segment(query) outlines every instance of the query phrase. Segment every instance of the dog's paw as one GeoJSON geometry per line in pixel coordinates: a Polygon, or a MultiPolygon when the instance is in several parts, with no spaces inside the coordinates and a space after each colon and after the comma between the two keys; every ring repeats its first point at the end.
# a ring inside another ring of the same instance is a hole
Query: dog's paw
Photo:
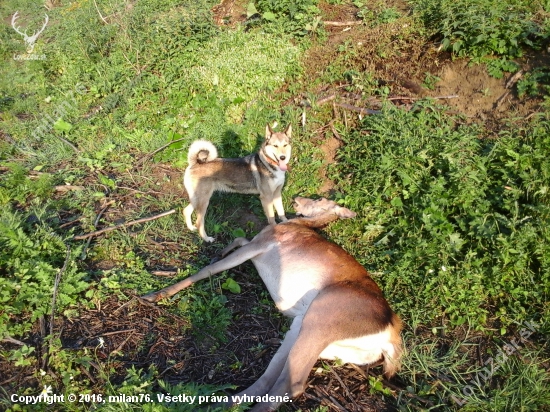
{"type": "Polygon", "coordinates": [[[193,225],[188,225],[188,229],[191,231],[197,231],[197,227],[193,225]]]}
{"type": "Polygon", "coordinates": [[[203,238],[204,241],[210,243],[214,242],[215,239],[216,238],[207,236],[203,238]]]}

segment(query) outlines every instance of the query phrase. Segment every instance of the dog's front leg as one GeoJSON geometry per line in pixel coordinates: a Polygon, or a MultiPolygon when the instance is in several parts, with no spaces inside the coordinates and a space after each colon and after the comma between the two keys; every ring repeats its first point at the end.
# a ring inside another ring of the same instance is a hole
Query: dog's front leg
{"type": "Polygon", "coordinates": [[[152,302],[156,302],[164,298],[170,297],[172,296],[181,290],[190,286],[198,281],[232,268],[245,262],[264,252],[265,247],[253,242],[249,242],[236,251],[224,258],[212,264],[205,267],[195,274],[181,281],[158,291],[142,296],[142,299],[152,302]]]}
{"type": "Polygon", "coordinates": [[[264,212],[268,220],[268,223],[273,226],[276,225],[274,207],[274,199],[273,201],[274,194],[267,194],[269,195],[262,194],[261,193],[260,198],[264,212]]]}
{"type": "Polygon", "coordinates": [[[282,197],[282,190],[283,186],[281,185],[275,189],[274,196],[274,201],[273,199],[274,206],[277,212],[277,214],[282,222],[286,222],[288,220],[286,217],[283,204],[282,197]]]}

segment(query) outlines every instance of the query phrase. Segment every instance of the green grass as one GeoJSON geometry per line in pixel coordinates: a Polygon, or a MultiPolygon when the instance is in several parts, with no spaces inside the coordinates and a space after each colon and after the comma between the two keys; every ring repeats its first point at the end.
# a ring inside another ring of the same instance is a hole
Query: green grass
{"type": "MultiPolygon", "coordinates": [[[[347,91],[385,97],[391,89],[379,87],[374,75],[358,66],[359,46],[350,41],[338,44],[336,57],[313,78],[303,77],[302,58],[313,41],[325,42],[318,1],[255,2],[255,12],[242,28],[220,28],[213,23],[211,9],[218,1],[152,1],[132,3],[114,0],[96,1],[106,23],[102,22],[93,0],[63,3],[48,12],[51,23],[37,41],[34,53],[47,56],[45,60],[15,60],[12,56],[25,52],[24,40],[8,25],[0,26],[0,207],[0,340],[8,337],[29,342],[41,320],[49,320],[56,276],[61,276],[54,313],[71,319],[115,294],[122,301],[160,288],[192,274],[210,261],[208,255],[244,232],[253,237],[254,226],[240,220],[243,208],[265,221],[258,198],[220,194],[208,212],[207,229],[218,241],[206,251],[196,235],[187,230],[180,212],[185,203],[181,179],[189,143],[198,137],[215,141],[223,157],[246,155],[258,147],[266,123],[293,124],[293,161],[283,196],[288,209],[294,196],[318,196],[324,159],[317,140],[331,109],[309,110],[306,127],[301,127],[302,101],[318,85],[346,83],[347,91]],[[141,226],[139,231],[118,230],[89,242],[74,241],[73,235],[94,230],[99,211],[112,200],[98,226],[112,225],[116,219],[134,220],[176,207],[177,213],[141,226]],[[148,269],[159,265],[181,268],[175,279],[154,277],[148,269]],[[151,241],[166,240],[178,246],[165,253],[150,247],[151,241]],[[152,158],[145,157],[157,148],[182,138],[152,158]],[[57,186],[83,186],[78,190],[59,192],[57,186]],[[99,262],[113,262],[111,269],[98,269],[99,262]],[[162,166],[176,173],[163,175],[162,166]]],[[[325,233],[368,268],[404,322],[407,353],[399,383],[408,390],[386,396],[401,410],[458,410],[454,397],[469,411],[547,410],[549,406],[547,368],[548,352],[550,273],[550,121],[546,105],[528,121],[502,123],[493,135],[480,124],[468,124],[427,100],[417,102],[411,111],[387,107],[382,114],[347,123],[333,121],[344,143],[328,171],[335,184],[333,198],[358,213],[357,218],[332,224],[325,233]],[[536,331],[484,382],[471,384],[483,369],[483,362],[518,335],[525,321],[538,323],[536,331]],[[468,384],[476,390],[466,395],[468,384]]],[[[395,36],[388,33],[376,52],[381,59],[401,54],[413,37],[433,35],[457,56],[491,62],[494,73],[516,70],[510,60],[529,48],[541,48],[548,39],[548,5],[538,2],[456,2],[423,0],[415,1],[412,16],[391,7],[354,2],[367,27],[407,26],[395,36]]],[[[102,386],[103,395],[168,393],[211,394],[222,387],[193,384],[168,385],[155,367],[129,370],[124,380],[112,383],[115,359],[100,359],[91,350],[64,350],[57,336],[46,336],[49,374],[41,375],[45,355],[29,344],[0,352],[16,368],[32,368],[35,381],[53,387],[56,393],[89,392],[102,386]],[[95,388],[83,371],[96,372],[101,369],[95,388]]],[[[233,315],[224,295],[239,292],[227,274],[179,293],[163,307],[189,323],[184,333],[214,349],[223,345],[233,315]]],[[[16,9],[31,24],[39,24],[44,12],[43,3],[11,0],[0,5],[1,16],[11,16],[16,9]]],[[[518,85],[520,96],[547,94],[548,72],[541,68],[525,75],[518,85]]],[[[102,405],[98,410],[142,409],[138,402],[126,406],[102,405]]],[[[268,302],[264,295],[256,312],[261,314],[268,302]]],[[[36,394],[36,387],[21,388],[21,394],[36,394]]],[[[169,410],[164,405],[154,404],[149,410],[169,410]]],[[[12,403],[3,398],[1,405],[17,410],[12,403]]],[[[435,80],[426,74],[427,86],[435,80]]]]}

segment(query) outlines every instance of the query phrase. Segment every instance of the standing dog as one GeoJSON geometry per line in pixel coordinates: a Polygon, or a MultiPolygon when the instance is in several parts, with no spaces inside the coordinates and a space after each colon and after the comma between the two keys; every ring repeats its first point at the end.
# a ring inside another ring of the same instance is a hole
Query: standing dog
{"type": "Polygon", "coordinates": [[[275,226],[268,226],[250,241],[244,238],[238,238],[222,252],[224,258],[204,268],[194,275],[160,291],[144,296],[146,300],[153,302],[172,295],[200,280],[229,269],[251,259],[277,306],[286,315],[293,318],[291,327],[264,374],[251,386],[233,397],[231,404],[249,401],[258,402],[252,411],[273,411],[283,402],[285,394],[295,398],[302,393],[311,369],[318,358],[335,359],[357,364],[371,364],[382,359],[385,376],[390,377],[400,368],[401,346],[401,322],[398,316],[391,310],[380,289],[367,272],[352,256],[335,244],[327,240],[311,229],[321,227],[336,219],[354,217],[353,212],[325,199],[314,201],[297,197],[296,211],[312,216],[293,219],[275,226]]]}
{"type": "Polygon", "coordinates": [[[264,211],[270,225],[275,225],[274,207],[281,221],[287,221],[282,201],[281,193],[291,154],[291,124],[287,127],[285,131],[276,133],[267,124],[265,140],[259,152],[240,158],[218,158],[217,150],[213,144],[207,141],[199,140],[192,143],[189,150],[188,159],[189,164],[184,175],[184,185],[189,195],[190,203],[184,210],[186,222],[189,229],[194,231],[198,228],[200,236],[207,242],[211,242],[215,239],[205,233],[204,220],[209,201],[214,191],[220,191],[250,194],[259,194],[264,211]],[[191,217],[194,209],[196,213],[196,227],[192,222],[191,217]]]}

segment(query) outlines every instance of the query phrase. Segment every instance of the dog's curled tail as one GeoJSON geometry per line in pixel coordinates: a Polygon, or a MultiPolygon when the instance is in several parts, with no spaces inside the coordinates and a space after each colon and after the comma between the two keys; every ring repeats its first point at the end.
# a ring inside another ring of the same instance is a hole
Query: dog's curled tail
{"type": "Polygon", "coordinates": [[[211,142],[204,140],[195,140],[189,148],[188,156],[188,160],[189,166],[193,166],[198,163],[200,164],[212,161],[218,157],[217,149],[211,142]]]}

